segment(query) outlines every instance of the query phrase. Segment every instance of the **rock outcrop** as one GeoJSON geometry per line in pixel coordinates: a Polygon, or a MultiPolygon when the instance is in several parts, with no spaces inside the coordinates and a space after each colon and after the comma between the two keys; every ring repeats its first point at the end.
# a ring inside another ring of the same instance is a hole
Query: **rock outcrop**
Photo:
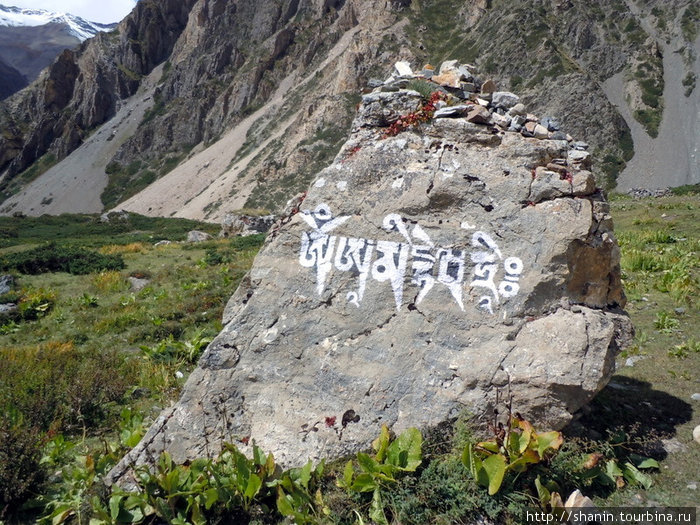
{"type": "Polygon", "coordinates": [[[512,395],[514,408],[543,427],[560,428],[605,385],[614,370],[614,357],[632,335],[630,321],[621,309],[626,302],[620,282],[619,253],[605,199],[592,182],[587,152],[575,149],[573,141],[529,137],[527,132],[504,129],[491,120],[513,101],[482,103],[465,98],[463,113],[435,119],[437,109],[459,106],[444,95],[432,95],[428,101],[413,90],[386,90],[364,95],[350,137],[333,163],[318,174],[296,214],[270,235],[247,277],[226,306],[224,329],[209,346],[175,406],[164,411],[142,441],[112,472],[110,480],[123,479],[131,465],[148,462],[166,449],[179,461],[216,453],[225,440],[245,448],[253,440],[285,465],[298,465],[310,458],[337,457],[368,447],[382,423],[399,431],[411,426],[432,427],[466,412],[478,417],[491,414],[498,391],[512,395]],[[482,124],[468,121],[473,109],[485,110],[482,124]]]}
{"type": "Polygon", "coordinates": [[[222,222],[221,229],[218,236],[225,238],[237,236],[244,236],[267,232],[272,226],[276,220],[274,215],[261,215],[237,214],[231,213],[226,214],[222,222]]]}

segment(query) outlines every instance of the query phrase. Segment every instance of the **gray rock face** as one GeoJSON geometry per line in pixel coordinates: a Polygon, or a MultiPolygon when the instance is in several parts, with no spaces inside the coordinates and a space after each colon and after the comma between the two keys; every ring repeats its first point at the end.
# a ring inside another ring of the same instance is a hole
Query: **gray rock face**
{"type": "Polygon", "coordinates": [[[14,277],[8,274],[6,275],[0,275],[0,295],[8,293],[12,288],[14,284],[14,277]]]}
{"type": "Polygon", "coordinates": [[[518,96],[512,93],[508,92],[494,92],[492,96],[492,101],[495,106],[500,107],[505,109],[509,109],[513,107],[518,104],[520,100],[518,96]]]}
{"type": "Polygon", "coordinates": [[[16,304],[14,303],[3,303],[5,304],[0,304],[0,318],[5,316],[9,316],[14,314],[17,312],[18,308],[16,304]]]}
{"type": "Polygon", "coordinates": [[[186,385],[179,403],[164,411],[140,444],[111,473],[110,480],[123,479],[131,464],[149,462],[166,448],[177,461],[218,452],[223,441],[234,442],[246,450],[249,437],[284,465],[299,465],[309,458],[338,457],[368,447],[382,423],[398,431],[413,426],[426,428],[456,417],[464,411],[489,418],[498,389],[511,390],[514,408],[543,428],[560,428],[605,385],[613,372],[615,355],[632,337],[619,275],[619,251],[602,195],[590,186],[586,195],[574,196],[571,181],[554,172],[540,170],[533,181],[533,171],[555,161],[566,163],[568,142],[528,138],[460,118],[439,119],[389,138],[375,127],[387,111],[413,107],[412,93],[365,95],[350,138],[332,165],[320,172],[301,205],[301,211],[269,237],[249,273],[226,307],[224,329],[208,348],[186,385]]]}
{"type": "Polygon", "coordinates": [[[222,222],[222,228],[219,233],[219,237],[231,237],[239,235],[244,236],[267,232],[275,222],[275,215],[254,216],[242,214],[226,214],[222,222]]]}
{"type": "Polygon", "coordinates": [[[193,230],[187,233],[187,242],[194,242],[192,243],[207,241],[213,238],[208,233],[196,230],[193,230]]]}

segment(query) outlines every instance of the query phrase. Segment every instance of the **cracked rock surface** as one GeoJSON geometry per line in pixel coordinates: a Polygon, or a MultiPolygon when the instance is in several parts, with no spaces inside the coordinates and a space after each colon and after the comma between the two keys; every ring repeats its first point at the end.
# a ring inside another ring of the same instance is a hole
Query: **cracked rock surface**
{"type": "Polygon", "coordinates": [[[570,145],[566,140],[542,140],[460,118],[439,118],[390,137],[379,126],[415,108],[416,94],[401,92],[366,95],[350,137],[332,165],[319,172],[298,212],[271,233],[248,275],[225,308],[225,327],[206,351],[175,406],[165,410],[142,441],[111,473],[112,482],[124,477],[131,464],[148,462],[167,449],[176,462],[219,452],[222,442],[234,442],[246,452],[253,441],[287,467],[367,449],[383,423],[399,432],[408,427],[428,428],[467,412],[489,418],[499,389],[511,389],[514,409],[543,428],[560,428],[605,385],[613,372],[615,354],[628,343],[632,330],[620,281],[619,252],[605,200],[583,168],[567,164],[570,145]]]}

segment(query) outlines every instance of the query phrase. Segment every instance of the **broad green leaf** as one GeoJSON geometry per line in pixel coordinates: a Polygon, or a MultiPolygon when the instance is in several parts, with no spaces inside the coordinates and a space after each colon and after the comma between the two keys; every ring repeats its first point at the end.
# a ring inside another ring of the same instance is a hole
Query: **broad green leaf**
{"type": "Polygon", "coordinates": [[[112,496],[109,501],[110,515],[113,520],[116,520],[119,515],[120,510],[121,506],[120,504],[123,496],[117,494],[112,496]]]}
{"type": "Polygon", "coordinates": [[[367,473],[364,473],[357,476],[351,487],[354,492],[370,492],[379,487],[371,475],[367,473]]]}
{"type": "Polygon", "coordinates": [[[274,457],[272,453],[268,453],[265,464],[265,476],[271,476],[275,473],[276,467],[274,457]]]}
{"type": "Polygon", "coordinates": [[[496,494],[500,488],[502,484],[506,469],[506,461],[504,456],[499,454],[497,455],[493,455],[483,460],[482,465],[483,470],[485,471],[488,477],[488,491],[490,495],[496,494]]]}
{"type": "Polygon", "coordinates": [[[205,491],[205,506],[208,511],[219,499],[219,494],[217,488],[211,488],[205,491]]]}
{"type": "Polygon", "coordinates": [[[247,484],[247,481],[250,476],[251,471],[250,467],[250,463],[248,459],[243,454],[236,450],[236,467],[241,486],[241,492],[247,484]]]}
{"type": "Polygon", "coordinates": [[[191,509],[191,520],[193,525],[206,525],[207,521],[205,516],[202,513],[199,505],[195,503],[191,509]]]}
{"type": "Polygon", "coordinates": [[[473,446],[470,442],[465,448],[462,457],[462,462],[472,475],[475,480],[478,478],[478,471],[481,469],[482,465],[481,459],[477,457],[473,446]]]}
{"type": "Polygon", "coordinates": [[[374,441],[373,440],[372,446],[376,453],[376,457],[377,461],[381,463],[384,462],[386,452],[391,440],[389,429],[386,425],[382,425],[379,437],[374,441]]]}
{"type": "Polygon", "coordinates": [[[299,481],[304,488],[308,490],[308,485],[311,478],[312,463],[310,459],[299,472],[299,481]]]}
{"type": "Polygon", "coordinates": [[[405,471],[415,471],[422,462],[422,436],[420,432],[417,428],[409,428],[400,435],[394,442],[389,445],[388,450],[387,458],[389,462],[405,471]]]}
{"type": "Polygon", "coordinates": [[[551,498],[551,494],[549,490],[542,484],[540,480],[539,474],[535,480],[535,484],[538,495],[539,502],[541,507],[545,509],[549,502],[551,498]]]}
{"type": "Polygon", "coordinates": [[[285,516],[294,516],[295,512],[291,504],[287,498],[283,490],[279,486],[278,488],[277,507],[280,513],[285,516]]]}
{"type": "Polygon", "coordinates": [[[547,450],[551,450],[555,451],[559,449],[563,443],[563,437],[561,432],[555,431],[541,433],[537,435],[537,451],[540,457],[544,457],[544,455],[547,450]]]}
{"type": "Polygon", "coordinates": [[[314,472],[318,480],[322,477],[325,470],[325,462],[326,462],[325,458],[321,460],[321,461],[316,467],[314,472]]]}
{"type": "Polygon", "coordinates": [[[643,469],[654,468],[659,469],[660,467],[658,462],[654,459],[641,456],[635,454],[631,454],[630,458],[635,465],[639,469],[643,469]]]}
{"type": "Polygon", "coordinates": [[[624,478],[630,483],[640,485],[647,490],[652,486],[653,482],[652,478],[647,474],[643,473],[639,470],[631,463],[628,462],[623,465],[622,469],[624,478]]]}
{"type": "Polygon", "coordinates": [[[614,484],[619,476],[624,476],[622,471],[615,460],[607,460],[605,467],[605,474],[614,484]]]}
{"type": "Polygon", "coordinates": [[[248,480],[248,483],[244,495],[248,500],[252,500],[256,496],[262,485],[262,480],[255,474],[251,474],[248,480]]]}
{"type": "Polygon", "coordinates": [[[508,448],[511,455],[518,455],[523,453],[529,446],[534,432],[529,422],[522,420],[520,420],[513,424],[514,428],[510,433],[509,438],[508,448]]]}
{"type": "Polygon", "coordinates": [[[377,488],[374,492],[372,501],[370,507],[369,517],[378,525],[389,525],[384,511],[379,489],[377,488]]]}
{"type": "Polygon", "coordinates": [[[255,465],[260,466],[265,465],[266,461],[266,459],[263,451],[257,445],[253,445],[253,457],[255,464],[255,465]]]}
{"type": "Polygon", "coordinates": [[[516,472],[523,472],[527,469],[527,465],[532,464],[538,463],[541,459],[537,452],[531,449],[528,449],[516,460],[509,464],[507,468],[516,472]]]}
{"type": "Polygon", "coordinates": [[[55,512],[54,510],[52,521],[52,525],[59,525],[65,522],[67,519],[75,514],[75,511],[67,505],[64,505],[59,507],[55,512]]]}
{"type": "Polygon", "coordinates": [[[377,462],[368,455],[364,453],[358,453],[357,458],[358,462],[362,468],[364,470],[368,473],[373,473],[377,472],[379,466],[377,462]]]}
{"type": "Polygon", "coordinates": [[[490,452],[497,453],[499,453],[499,445],[495,442],[489,441],[487,442],[481,442],[477,443],[476,448],[478,448],[486,450],[490,452]]]}
{"type": "MultiPolygon", "coordinates": [[[[354,474],[354,470],[352,460],[351,460],[346,463],[343,475],[342,483],[341,487],[349,489],[351,487],[354,474]]],[[[339,485],[341,482],[339,479],[339,485]]]]}

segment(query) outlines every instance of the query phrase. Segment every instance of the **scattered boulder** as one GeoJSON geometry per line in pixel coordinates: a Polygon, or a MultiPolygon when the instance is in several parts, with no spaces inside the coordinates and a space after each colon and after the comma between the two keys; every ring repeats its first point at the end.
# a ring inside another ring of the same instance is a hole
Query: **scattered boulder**
{"type": "Polygon", "coordinates": [[[187,242],[195,243],[210,240],[212,239],[212,236],[208,233],[196,230],[193,230],[187,233],[187,242]]]}
{"type": "Polygon", "coordinates": [[[484,124],[488,123],[491,119],[491,114],[487,109],[482,106],[476,106],[467,113],[466,119],[467,121],[478,124],[484,124]]]}
{"type": "Polygon", "coordinates": [[[536,124],[532,133],[535,138],[542,139],[547,139],[549,136],[549,132],[546,127],[545,127],[540,124],[536,124]]]}
{"type": "Polygon", "coordinates": [[[492,95],[492,102],[494,106],[508,110],[516,105],[519,101],[519,97],[511,92],[494,92],[492,95]]]}
{"type": "Polygon", "coordinates": [[[115,211],[111,211],[104,213],[100,216],[100,222],[105,223],[113,223],[124,222],[128,221],[130,216],[128,212],[124,210],[119,210],[115,211]]]}
{"type": "Polygon", "coordinates": [[[559,131],[561,126],[559,120],[554,117],[545,116],[540,120],[540,124],[545,127],[549,131],[559,131]]]}
{"type": "Polygon", "coordinates": [[[156,247],[166,246],[172,244],[172,241],[168,240],[162,240],[157,242],[153,245],[156,247]]]}
{"type": "Polygon", "coordinates": [[[515,116],[523,116],[527,115],[527,111],[525,105],[521,103],[518,103],[509,109],[509,114],[515,116]]]}
{"type": "Polygon", "coordinates": [[[488,80],[482,84],[481,91],[482,94],[491,94],[495,92],[497,88],[496,83],[492,80],[488,79],[490,80],[488,80]]]}
{"type": "Polygon", "coordinates": [[[17,312],[18,308],[16,304],[14,303],[3,303],[5,304],[0,304],[0,318],[6,316],[11,316],[15,314],[17,312]]]}
{"type": "Polygon", "coordinates": [[[135,292],[139,291],[146,287],[150,283],[150,279],[145,278],[141,278],[130,276],[128,279],[130,283],[130,289],[135,292]]]}
{"type": "Polygon", "coordinates": [[[6,293],[10,292],[14,284],[14,277],[8,274],[6,275],[0,275],[0,295],[6,294],[6,293]]]}
{"type": "Polygon", "coordinates": [[[471,106],[463,105],[457,105],[453,106],[449,106],[443,107],[434,112],[434,118],[444,118],[461,117],[465,115],[471,106]]]}
{"type": "Polygon", "coordinates": [[[502,115],[494,111],[491,116],[495,124],[499,126],[504,129],[508,129],[512,121],[511,117],[507,115],[502,115]]]}
{"type": "Polygon", "coordinates": [[[274,215],[264,215],[260,216],[243,214],[235,214],[231,213],[225,215],[222,224],[221,230],[218,237],[226,238],[236,236],[245,236],[267,232],[275,222],[276,219],[274,215]]]}
{"type": "MultiPolygon", "coordinates": [[[[408,427],[428,428],[449,421],[468,409],[483,426],[491,419],[498,391],[511,393],[512,407],[541,428],[562,428],[612,377],[617,353],[631,341],[632,331],[620,278],[619,251],[603,194],[590,184],[581,159],[569,164],[569,142],[527,137],[495,128],[491,119],[497,105],[474,107],[466,117],[430,119],[396,134],[386,134],[389,123],[424,104],[419,94],[409,91],[365,94],[349,138],[331,166],[321,171],[291,214],[279,222],[224,311],[224,329],[209,346],[184,387],[180,402],[164,410],[142,441],[110,472],[109,481],[123,480],[133,466],[147,463],[167,449],[176,462],[217,453],[224,442],[234,442],[247,453],[253,440],[285,466],[343,456],[367,448],[383,423],[399,432],[408,427]],[[567,169],[548,169],[550,163],[567,169]],[[470,116],[477,110],[481,122],[470,116]]],[[[498,96],[501,109],[513,108],[518,97],[498,96]]]]}

